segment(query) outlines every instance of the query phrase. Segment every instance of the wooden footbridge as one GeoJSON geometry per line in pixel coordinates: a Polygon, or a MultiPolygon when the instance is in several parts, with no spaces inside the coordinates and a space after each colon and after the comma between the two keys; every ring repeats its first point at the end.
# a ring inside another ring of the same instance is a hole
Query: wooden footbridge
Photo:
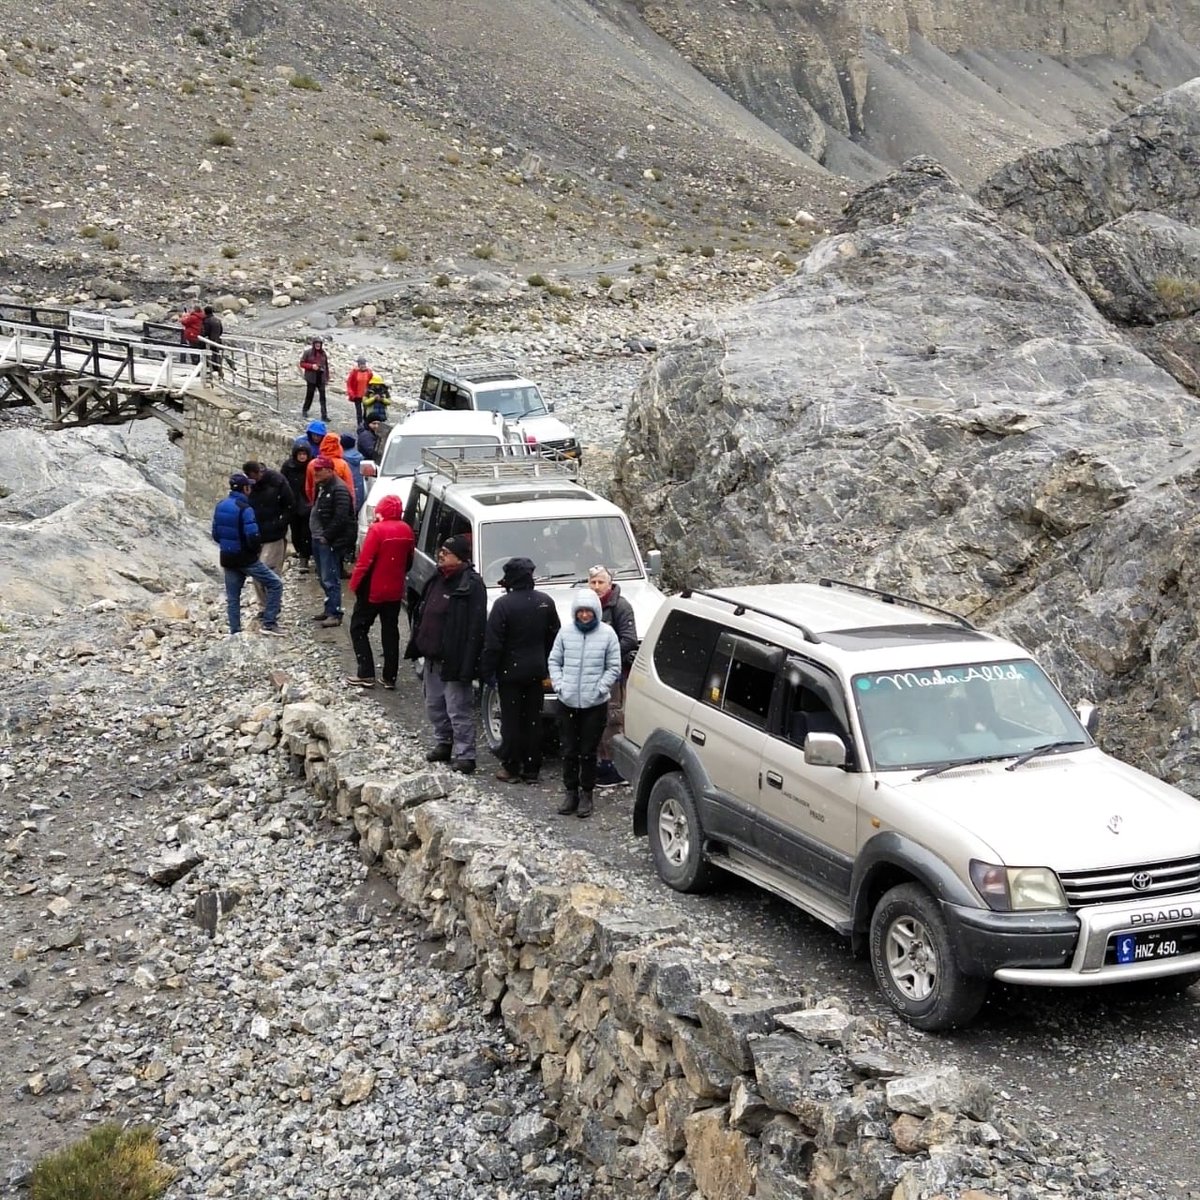
{"type": "Polygon", "coordinates": [[[43,410],[54,428],[100,424],[121,424],[135,419],[156,418],[181,434],[187,395],[209,390],[234,394],[242,402],[279,411],[279,357],[293,354],[290,345],[233,338],[194,347],[184,345],[180,325],[121,319],[105,313],[59,307],[0,304],[0,408],[33,405],[43,410]]]}

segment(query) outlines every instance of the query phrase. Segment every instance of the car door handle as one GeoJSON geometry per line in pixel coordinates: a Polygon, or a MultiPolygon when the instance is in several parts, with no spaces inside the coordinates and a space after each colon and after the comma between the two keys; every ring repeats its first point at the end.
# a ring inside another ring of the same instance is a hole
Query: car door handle
{"type": "Polygon", "coordinates": [[[690,737],[693,742],[699,745],[704,745],[706,741],[706,735],[703,731],[695,729],[690,730],[690,737]]]}
{"type": "Polygon", "coordinates": [[[773,771],[766,772],[766,781],[769,786],[778,789],[782,789],[783,785],[783,777],[779,774],[773,771]]]}

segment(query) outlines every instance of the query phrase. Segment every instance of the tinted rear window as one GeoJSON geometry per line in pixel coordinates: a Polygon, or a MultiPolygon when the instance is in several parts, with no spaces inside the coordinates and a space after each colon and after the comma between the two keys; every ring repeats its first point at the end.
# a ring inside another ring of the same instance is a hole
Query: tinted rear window
{"type": "Polygon", "coordinates": [[[723,627],[715,622],[681,611],[675,611],[668,615],[654,648],[653,659],[656,672],[666,685],[697,699],[703,690],[711,657],[723,627]]]}

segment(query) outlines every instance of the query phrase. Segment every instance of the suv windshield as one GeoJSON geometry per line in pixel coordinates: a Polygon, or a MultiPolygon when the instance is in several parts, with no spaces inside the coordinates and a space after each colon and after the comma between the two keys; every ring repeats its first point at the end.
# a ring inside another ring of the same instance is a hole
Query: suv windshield
{"type": "Polygon", "coordinates": [[[589,569],[596,565],[606,565],[615,579],[642,578],[643,572],[624,522],[617,516],[575,517],[483,523],[477,562],[481,564],[484,581],[491,587],[501,577],[504,562],[511,557],[528,557],[536,566],[536,579],[543,582],[586,583],[589,569]]]}
{"type": "Polygon", "coordinates": [[[388,477],[414,475],[421,467],[421,453],[424,448],[469,446],[497,446],[501,441],[496,435],[478,434],[443,434],[412,434],[392,437],[389,441],[379,471],[379,475],[388,477]]]}
{"type": "Polygon", "coordinates": [[[872,760],[877,770],[927,767],[1018,755],[1049,743],[1070,743],[1074,749],[1093,744],[1077,718],[1039,666],[1030,659],[854,675],[853,692],[872,760]]]}
{"type": "Polygon", "coordinates": [[[495,388],[477,388],[475,394],[477,410],[498,412],[507,418],[519,418],[537,415],[546,415],[548,410],[536,385],[529,384],[521,386],[507,386],[495,388]]]}

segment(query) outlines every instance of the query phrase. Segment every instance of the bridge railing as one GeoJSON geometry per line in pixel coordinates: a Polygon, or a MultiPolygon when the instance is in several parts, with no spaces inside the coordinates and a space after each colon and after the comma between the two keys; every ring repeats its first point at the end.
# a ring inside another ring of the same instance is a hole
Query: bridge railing
{"type": "Polygon", "coordinates": [[[218,343],[205,338],[199,339],[207,351],[210,371],[218,384],[236,388],[245,397],[269,407],[276,413],[281,412],[280,374],[277,360],[271,355],[263,352],[255,340],[232,337],[223,339],[218,343]]]}

